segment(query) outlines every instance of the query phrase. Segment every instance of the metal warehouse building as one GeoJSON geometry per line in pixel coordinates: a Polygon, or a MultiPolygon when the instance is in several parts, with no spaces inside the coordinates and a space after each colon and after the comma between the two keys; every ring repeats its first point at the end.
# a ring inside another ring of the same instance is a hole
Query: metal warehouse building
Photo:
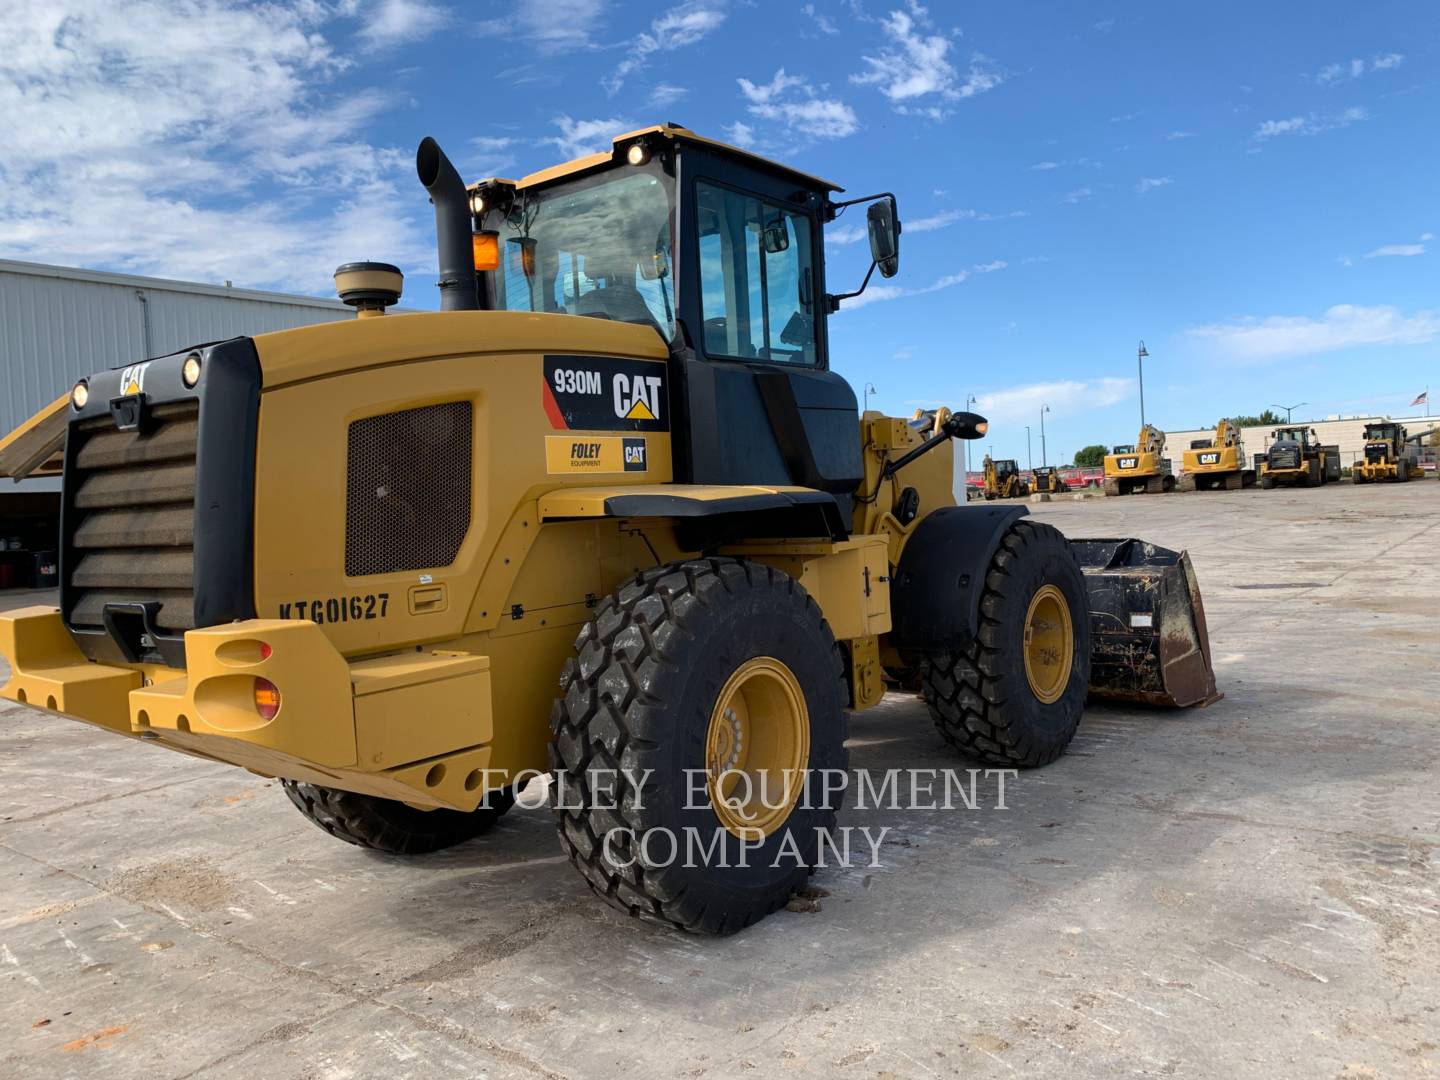
{"type": "MultiPolygon", "coordinates": [[[[0,439],[67,391],[78,379],[99,371],[178,351],[188,345],[354,317],[351,309],[334,300],[12,261],[0,260],[0,439]]],[[[37,557],[55,549],[58,531],[58,479],[34,478],[17,483],[0,478],[0,588],[36,584],[37,557]]]]}

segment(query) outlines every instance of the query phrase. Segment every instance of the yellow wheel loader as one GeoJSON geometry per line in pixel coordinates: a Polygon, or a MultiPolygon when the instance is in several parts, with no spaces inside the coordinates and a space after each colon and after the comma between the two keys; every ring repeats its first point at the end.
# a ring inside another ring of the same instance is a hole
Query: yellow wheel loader
{"type": "Polygon", "coordinates": [[[1165,434],[1151,424],[1142,427],[1134,444],[1114,446],[1111,454],[1105,456],[1103,489],[1108,497],[1141,492],[1155,494],[1173,491],[1175,484],[1170,458],[1164,457],[1165,434]]]}
{"type": "Polygon", "coordinates": [[[1245,452],[1239,429],[1230,419],[1220,419],[1211,438],[1193,441],[1183,455],[1183,467],[1178,489],[1189,492],[1200,490],[1239,490],[1255,483],[1255,470],[1246,466],[1245,452]]]}
{"type": "MultiPolygon", "coordinates": [[[[609,150],[523,178],[465,185],[433,139],[420,144],[416,169],[436,208],[441,311],[386,315],[401,293],[399,271],[374,262],[341,267],[336,285],[361,318],[203,345],[81,379],[64,406],[60,604],[0,615],[0,649],[12,669],[3,696],[155,744],[279,778],[299,811],[335,838],[386,852],[420,855],[492,829],[527,782],[545,774],[561,846],[596,894],[626,913],[694,932],[729,933],[779,908],[828,853],[847,780],[846,715],[881,701],[886,670],[914,670],[941,735],[970,758],[1003,766],[1042,766],[1065,751],[1090,693],[1185,705],[1216,697],[1198,591],[1186,556],[1125,539],[1075,545],[1018,506],[955,507],[953,439],[981,437],[985,419],[938,408],[923,425],[858,410],[851,386],[828,365],[829,316],[848,295],[827,292],[822,231],[841,214],[864,204],[874,272],[896,273],[900,227],[892,195],[840,200],[835,185],[669,125],[620,135],[609,150]]],[[[6,446],[15,461],[43,462],[58,445],[48,410],[6,446]]]]}
{"type": "Polygon", "coordinates": [[[1022,475],[1015,460],[1009,459],[994,460],[987,454],[983,462],[983,492],[986,500],[1006,499],[1029,495],[1029,487],[1022,475]]]}
{"type": "Polygon", "coordinates": [[[1314,429],[1303,426],[1277,428],[1272,434],[1272,440],[1265,452],[1259,467],[1260,487],[1268,490],[1278,486],[1318,486],[1340,480],[1341,468],[1338,445],[1320,445],[1314,429]]]}
{"type": "Polygon", "coordinates": [[[1418,460],[1418,443],[1411,443],[1405,426],[1387,421],[1366,424],[1363,457],[1352,465],[1351,475],[1354,483],[1391,482],[1406,482],[1412,478],[1424,478],[1418,460]]]}

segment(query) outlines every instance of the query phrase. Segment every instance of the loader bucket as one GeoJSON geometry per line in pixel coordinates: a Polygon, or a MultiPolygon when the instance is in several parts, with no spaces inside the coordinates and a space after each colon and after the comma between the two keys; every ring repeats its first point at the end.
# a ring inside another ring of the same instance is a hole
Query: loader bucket
{"type": "Polygon", "coordinates": [[[1211,659],[1206,620],[1196,577],[1187,552],[1166,549],[1134,538],[1071,540],[1071,545],[1084,572],[1089,598],[1092,642],[1090,691],[1092,698],[1172,707],[1205,706],[1224,696],[1217,691],[1211,659]]]}

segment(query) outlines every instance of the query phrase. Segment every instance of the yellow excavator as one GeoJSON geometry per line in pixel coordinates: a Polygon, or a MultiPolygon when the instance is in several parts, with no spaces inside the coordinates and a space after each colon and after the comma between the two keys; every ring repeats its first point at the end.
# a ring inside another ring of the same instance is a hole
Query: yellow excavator
{"type": "Polygon", "coordinates": [[[1146,424],[1140,430],[1135,445],[1114,445],[1112,453],[1104,458],[1104,491],[1108,497],[1142,492],[1152,494],[1173,491],[1175,483],[1170,460],[1164,457],[1165,434],[1153,425],[1146,424]]]}
{"type": "Polygon", "coordinates": [[[1184,491],[1209,490],[1239,490],[1255,483],[1255,470],[1245,466],[1245,454],[1240,428],[1229,419],[1222,418],[1218,423],[1212,438],[1192,441],[1190,448],[1184,452],[1182,473],[1179,479],[1179,490],[1184,491]]]}

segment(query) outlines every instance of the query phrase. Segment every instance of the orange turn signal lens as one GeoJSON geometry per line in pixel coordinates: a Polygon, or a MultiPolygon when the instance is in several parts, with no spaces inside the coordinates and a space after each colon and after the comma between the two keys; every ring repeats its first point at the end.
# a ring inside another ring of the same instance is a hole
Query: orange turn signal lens
{"type": "Polygon", "coordinates": [[[281,703],[281,698],[279,690],[273,683],[266,679],[257,677],[254,681],[254,703],[258,714],[265,720],[272,720],[278,713],[281,703]]]}
{"type": "Polygon", "coordinates": [[[490,231],[472,233],[472,239],[474,268],[478,271],[492,271],[499,268],[499,254],[498,233],[490,231]]]}

